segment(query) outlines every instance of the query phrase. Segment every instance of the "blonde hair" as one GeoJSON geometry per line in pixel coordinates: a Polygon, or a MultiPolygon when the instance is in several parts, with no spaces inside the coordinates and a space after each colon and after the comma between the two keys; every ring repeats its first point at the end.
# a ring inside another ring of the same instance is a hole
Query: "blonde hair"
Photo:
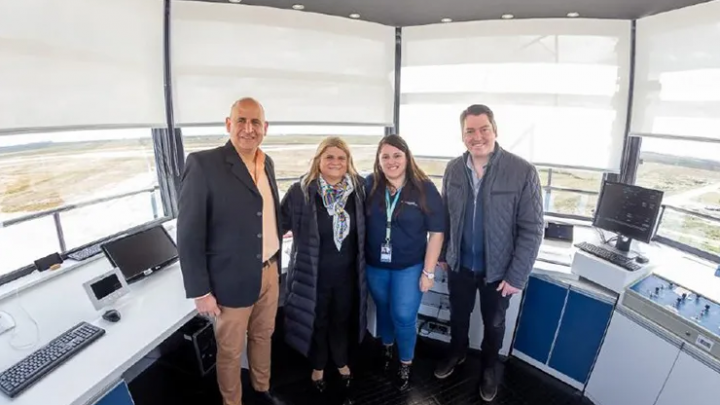
{"type": "Polygon", "coordinates": [[[358,176],[348,144],[339,137],[332,136],[324,139],[318,146],[314,157],[311,162],[310,168],[307,175],[302,180],[303,189],[307,189],[308,186],[320,176],[320,165],[322,156],[328,148],[335,147],[343,151],[347,156],[347,171],[351,177],[354,184],[358,176]]]}

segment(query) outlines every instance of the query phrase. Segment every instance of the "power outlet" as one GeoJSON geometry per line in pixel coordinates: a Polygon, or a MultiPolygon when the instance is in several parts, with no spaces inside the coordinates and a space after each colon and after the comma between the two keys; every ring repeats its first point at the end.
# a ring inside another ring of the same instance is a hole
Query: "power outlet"
{"type": "Polygon", "coordinates": [[[5,312],[0,312],[0,335],[13,329],[16,325],[14,320],[11,315],[5,312]]]}

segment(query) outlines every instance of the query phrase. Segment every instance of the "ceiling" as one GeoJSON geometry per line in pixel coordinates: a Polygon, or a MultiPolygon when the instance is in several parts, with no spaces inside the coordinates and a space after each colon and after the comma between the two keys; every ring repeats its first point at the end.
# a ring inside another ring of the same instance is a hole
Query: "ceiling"
{"type": "MultiPolygon", "coordinates": [[[[450,18],[454,21],[462,21],[498,19],[504,14],[513,14],[515,18],[551,18],[566,17],[569,12],[577,12],[581,17],[592,18],[625,19],[634,19],[709,1],[707,0],[242,0],[241,4],[268,6],[289,9],[295,4],[301,4],[305,6],[304,12],[315,12],[346,17],[353,13],[359,13],[362,20],[371,21],[393,26],[407,26],[437,23],[444,18],[450,18]]],[[[227,4],[228,0],[200,0],[227,4]]]]}

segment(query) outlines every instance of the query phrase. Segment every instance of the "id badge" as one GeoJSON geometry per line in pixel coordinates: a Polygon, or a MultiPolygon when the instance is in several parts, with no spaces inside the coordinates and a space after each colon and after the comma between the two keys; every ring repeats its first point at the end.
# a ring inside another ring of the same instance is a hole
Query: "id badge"
{"type": "Polygon", "coordinates": [[[392,250],[391,245],[386,243],[381,245],[380,261],[384,263],[390,263],[392,258],[392,250]]]}

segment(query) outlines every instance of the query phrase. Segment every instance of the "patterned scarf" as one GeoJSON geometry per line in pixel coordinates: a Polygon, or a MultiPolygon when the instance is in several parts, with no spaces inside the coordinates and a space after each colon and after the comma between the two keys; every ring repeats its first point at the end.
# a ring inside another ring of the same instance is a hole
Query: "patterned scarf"
{"type": "Polygon", "coordinates": [[[318,178],[323,203],[329,215],[333,217],[333,226],[334,242],[339,252],[341,250],[342,242],[349,233],[351,217],[345,210],[345,206],[349,196],[354,190],[353,184],[348,173],[346,174],[342,181],[333,186],[329,184],[320,176],[318,178]]]}

